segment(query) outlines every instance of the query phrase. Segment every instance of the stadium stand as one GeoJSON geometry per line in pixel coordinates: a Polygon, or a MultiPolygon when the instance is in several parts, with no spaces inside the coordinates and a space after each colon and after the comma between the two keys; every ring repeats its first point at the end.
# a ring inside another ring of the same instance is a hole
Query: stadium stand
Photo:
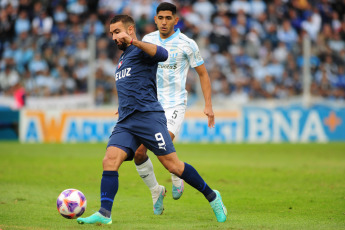
{"type": "MultiPolygon", "coordinates": [[[[192,1],[173,1],[178,7],[180,20],[177,26],[184,33],[197,41],[211,78],[214,102],[227,100],[242,103],[258,99],[283,99],[300,96],[302,91],[302,68],[304,62],[302,52],[302,37],[309,34],[312,44],[310,65],[312,77],[311,95],[334,101],[345,101],[345,10],[344,1],[338,0],[274,0],[270,1],[254,0],[216,0],[210,1],[202,0],[192,1]]],[[[95,104],[100,105],[112,104],[115,92],[113,74],[120,53],[113,44],[107,32],[107,24],[114,14],[132,14],[138,26],[137,30],[139,38],[156,29],[153,19],[156,7],[161,1],[142,0],[58,0],[46,1],[24,0],[2,0],[0,4],[0,95],[16,95],[25,91],[26,96],[48,97],[62,95],[87,93],[87,77],[89,70],[88,59],[90,52],[87,41],[90,35],[94,35],[96,39],[95,104]]],[[[191,104],[198,101],[197,84],[198,80],[194,72],[190,70],[187,85],[191,104]]]]}

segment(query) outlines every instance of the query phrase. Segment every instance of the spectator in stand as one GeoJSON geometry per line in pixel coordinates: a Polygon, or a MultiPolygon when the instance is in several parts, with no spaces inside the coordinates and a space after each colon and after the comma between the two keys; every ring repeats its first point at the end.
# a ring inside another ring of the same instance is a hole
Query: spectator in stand
{"type": "Polygon", "coordinates": [[[19,81],[17,84],[15,84],[12,90],[13,95],[16,103],[15,106],[16,109],[19,109],[25,106],[26,98],[26,94],[25,89],[21,84],[19,81]]]}
{"type": "Polygon", "coordinates": [[[60,5],[60,4],[56,6],[54,10],[53,17],[53,18],[56,23],[65,22],[67,21],[68,16],[62,5],[60,5]]]}
{"type": "Polygon", "coordinates": [[[47,60],[42,59],[42,57],[41,53],[36,52],[34,56],[34,59],[29,62],[28,64],[28,68],[32,75],[35,76],[41,72],[42,72],[48,69],[48,65],[46,61],[47,60]]]}
{"type": "Polygon", "coordinates": [[[193,7],[194,12],[195,12],[200,15],[205,21],[209,21],[211,20],[211,16],[215,13],[215,6],[210,2],[206,0],[196,0],[198,1],[194,2],[193,7]]]}
{"type": "Polygon", "coordinates": [[[19,17],[15,22],[15,29],[16,35],[18,35],[25,32],[27,33],[29,32],[31,28],[30,21],[28,17],[28,15],[26,11],[22,11],[19,13],[19,17]]]}
{"type": "Polygon", "coordinates": [[[105,52],[101,52],[99,55],[97,62],[95,64],[96,69],[101,68],[107,76],[113,76],[114,70],[114,63],[109,59],[108,58],[106,53],[105,52]]]}
{"type": "Polygon", "coordinates": [[[53,25],[53,21],[51,17],[47,15],[47,12],[43,10],[40,14],[33,19],[32,23],[32,27],[34,34],[41,35],[46,34],[50,34],[52,30],[53,25]]]}
{"type": "Polygon", "coordinates": [[[244,104],[248,102],[249,101],[249,97],[248,93],[246,93],[241,83],[237,83],[234,88],[234,91],[231,93],[230,98],[233,101],[239,104],[244,104]]]}
{"type": "MultiPolygon", "coordinates": [[[[4,47],[6,43],[10,42],[14,39],[13,34],[14,36],[14,22],[7,13],[5,9],[0,9],[0,55],[3,51],[4,47]]],[[[1,54],[0,57],[1,59],[1,54]]]]}
{"type": "Polygon", "coordinates": [[[265,13],[266,7],[266,3],[264,1],[260,0],[252,0],[250,3],[251,8],[250,12],[250,16],[251,15],[255,18],[256,18],[265,13]]]}
{"type": "Polygon", "coordinates": [[[88,10],[89,10],[88,7],[86,0],[78,0],[76,1],[70,1],[72,2],[67,5],[67,11],[71,14],[77,15],[79,17],[83,17],[87,16],[88,10]]]}
{"type": "Polygon", "coordinates": [[[92,13],[86,21],[83,27],[83,32],[85,35],[86,36],[90,35],[94,35],[98,38],[100,38],[104,33],[104,27],[102,23],[98,18],[97,14],[93,13],[92,13]]]}
{"type": "Polygon", "coordinates": [[[287,46],[289,50],[293,48],[291,47],[296,43],[298,39],[298,35],[293,27],[291,27],[291,24],[289,20],[285,19],[282,24],[278,29],[277,34],[279,41],[284,42],[287,46]]]}
{"type": "Polygon", "coordinates": [[[333,52],[337,52],[342,50],[345,49],[345,40],[342,40],[340,36],[340,33],[336,32],[335,32],[329,40],[327,44],[333,52]]]}
{"type": "Polygon", "coordinates": [[[55,43],[58,49],[59,48],[63,48],[64,44],[65,46],[65,41],[68,36],[68,29],[66,23],[64,21],[60,21],[53,27],[53,31],[52,31],[54,39],[55,39],[55,43]]]}
{"type": "MultiPolygon", "coordinates": [[[[10,65],[6,65],[5,69],[2,71],[0,71],[0,91],[6,94],[9,93],[12,88],[13,87],[18,83],[19,83],[20,80],[18,72],[10,65]]],[[[0,94],[1,96],[1,93],[0,94]]]]}
{"type": "Polygon", "coordinates": [[[87,62],[91,54],[91,51],[89,50],[87,46],[87,42],[84,40],[79,40],[77,44],[77,50],[75,54],[74,55],[76,60],[79,61],[87,62]]]}
{"type": "Polygon", "coordinates": [[[301,18],[297,11],[297,10],[293,8],[290,8],[288,11],[288,16],[290,21],[293,28],[298,32],[301,30],[301,25],[303,21],[302,16],[301,18]]]}
{"type": "Polygon", "coordinates": [[[88,92],[87,91],[87,80],[89,73],[90,69],[88,63],[84,61],[77,61],[77,65],[75,69],[74,70],[73,75],[75,75],[75,78],[79,92],[84,93],[88,92]]]}
{"type": "Polygon", "coordinates": [[[251,10],[251,7],[247,0],[233,0],[230,6],[230,12],[234,14],[239,14],[237,13],[242,12],[246,14],[249,14],[251,10]]]}
{"type": "Polygon", "coordinates": [[[39,92],[43,92],[43,95],[48,96],[56,95],[57,91],[59,90],[57,87],[56,82],[53,76],[50,75],[50,73],[49,69],[44,69],[44,70],[39,72],[36,77],[36,82],[38,89],[39,87],[39,92]]]}
{"type": "Polygon", "coordinates": [[[301,23],[301,28],[307,32],[310,37],[313,41],[316,41],[317,37],[318,34],[320,29],[320,25],[318,21],[317,20],[313,20],[314,18],[312,13],[311,12],[307,12],[309,13],[306,13],[306,20],[301,23]]]}

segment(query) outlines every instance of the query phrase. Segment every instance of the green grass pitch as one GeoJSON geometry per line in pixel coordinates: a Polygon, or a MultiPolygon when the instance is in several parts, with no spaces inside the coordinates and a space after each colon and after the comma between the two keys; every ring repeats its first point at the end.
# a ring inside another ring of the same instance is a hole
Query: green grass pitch
{"type": "Polygon", "coordinates": [[[68,188],[75,188],[81,190],[87,199],[86,217],[99,209],[99,190],[102,171],[102,161],[106,147],[105,143],[97,144],[22,144],[14,142],[0,142],[0,230],[13,229],[162,229],[311,229],[345,229],[345,143],[317,144],[175,144],[180,159],[193,165],[212,188],[220,191],[229,213],[227,223],[218,223],[206,199],[198,192],[187,184],[183,195],[179,201],[172,200],[170,175],[150,151],[149,155],[153,162],[158,181],[167,187],[168,192],[164,202],[165,210],[162,216],[153,215],[151,195],[149,191],[138,175],[133,162],[126,162],[120,167],[119,188],[113,208],[113,224],[109,226],[100,226],[78,225],[76,220],[68,220],[59,215],[56,208],[56,199],[60,192],[68,188]]]}

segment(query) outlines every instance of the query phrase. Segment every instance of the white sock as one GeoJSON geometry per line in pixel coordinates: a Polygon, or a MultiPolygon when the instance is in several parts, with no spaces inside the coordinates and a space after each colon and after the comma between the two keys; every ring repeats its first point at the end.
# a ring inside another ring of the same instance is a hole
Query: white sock
{"type": "Polygon", "coordinates": [[[182,182],[182,179],[181,179],[177,176],[175,174],[171,173],[171,177],[173,185],[177,187],[180,187],[182,182]]]}
{"type": "Polygon", "coordinates": [[[157,185],[153,190],[152,188],[151,192],[153,204],[154,205],[157,201],[159,197],[159,196],[163,189],[165,189],[165,187],[160,185],[157,185]]]}
{"type": "MultiPolygon", "coordinates": [[[[138,172],[140,176],[143,180],[150,190],[153,198],[154,200],[154,195],[155,197],[158,192],[158,196],[161,190],[155,176],[153,168],[153,165],[150,159],[149,157],[145,162],[139,165],[135,165],[138,172]]],[[[156,201],[158,199],[157,197],[156,201]]]]}

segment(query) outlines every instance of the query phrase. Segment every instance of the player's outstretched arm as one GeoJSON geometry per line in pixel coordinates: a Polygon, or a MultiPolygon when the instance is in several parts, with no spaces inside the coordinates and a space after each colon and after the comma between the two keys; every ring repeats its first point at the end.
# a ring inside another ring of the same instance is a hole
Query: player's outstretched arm
{"type": "Polygon", "coordinates": [[[159,62],[163,62],[163,61],[167,60],[168,56],[168,51],[164,48],[160,46],[158,46],[154,44],[149,43],[136,40],[133,40],[131,44],[138,47],[139,48],[149,55],[149,56],[154,57],[155,60],[159,62]]]}
{"type": "Polygon", "coordinates": [[[137,40],[134,39],[132,43],[132,45],[136,46],[142,50],[150,56],[152,57],[156,54],[157,50],[157,45],[149,43],[144,42],[137,40]]]}
{"type": "Polygon", "coordinates": [[[117,39],[122,42],[125,42],[126,44],[130,44],[135,46],[142,50],[150,56],[153,57],[155,56],[155,59],[157,59],[157,61],[165,61],[168,57],[168,51],[162,47],[158,46],[154,44],[149,43],[140,41],[133,38],[128,34],[124,32],[119,32],[121,33],[116,34],[116,39],[117,39]]]}
{"type": "Polygon", "coordinates": [[[204,64],[201,65],[196,67],[195,68],[196,72],[198,73],[203,94],[205,102],[205,106],[204,111],[205,114],[208,118],[208,127],[213,128],[215,124],[215,118],[212,106],[212,102],[211,95],[212,94],[211,87],[210,79],[208,73],[204,64]]]}

